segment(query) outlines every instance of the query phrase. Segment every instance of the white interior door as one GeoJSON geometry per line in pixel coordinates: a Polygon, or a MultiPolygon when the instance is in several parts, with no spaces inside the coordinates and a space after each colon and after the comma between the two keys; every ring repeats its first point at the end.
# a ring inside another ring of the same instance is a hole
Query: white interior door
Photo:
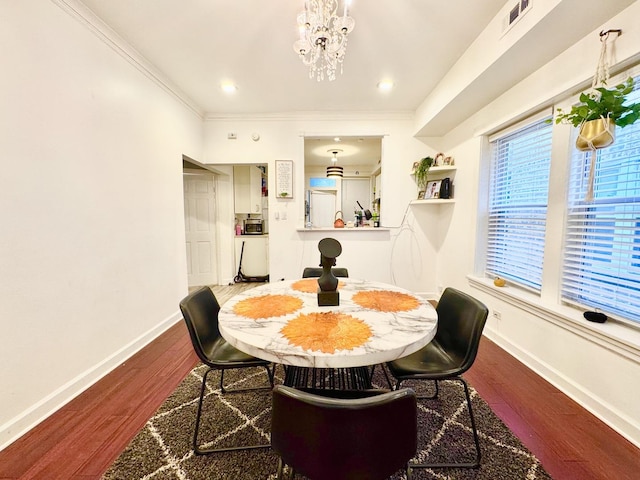
{"type": "Polygon", "coordinates": [[[217,274],[215,241],[216,235],[215,228],[216,224],[215,211],[215,187],[213,174],[204,171],[192,170],[185,170],[183,178],[184,188],[185,223],[188,283],[188,287],[218,284],[217,274]]]}
{"type": "Polygon", "coordinates": [[[333,227],[335,216],[337,210],[336,205],[336,191],[316,191],[312,190],[310,197],[310,213],[312,225],[314,227],[333,227]]]}

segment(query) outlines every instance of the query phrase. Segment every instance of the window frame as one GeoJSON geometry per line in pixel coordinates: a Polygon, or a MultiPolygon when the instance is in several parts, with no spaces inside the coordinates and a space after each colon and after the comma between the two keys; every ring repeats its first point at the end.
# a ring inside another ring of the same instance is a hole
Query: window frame
{"type": "MultiPolygon", "coordinates": [[[[616,137],[627,136],[631,131],[635,135],[631,147],[624,144],[632,153],[609,150],[620,146],[620,142],[604,149],[593,152],[579,152],[574,147],[568,155],[569,171],[566,178],[567,190],[565,205],[565,223],[563,231],[563,252],[559,295],[561,303],[583,310],[599,310],[621,322],[640,328],[640,302],[634,301],[633,289],[640,292],[640,275],[624,265],[632,266],[634,257],[640,268],[640,167],[628,161],[629,156],[640,159],[640,121],[624,128],[616,127],[616,137]],[[589,201],[579,198],[594,153],[595,162],[594,199],[589,201]],[[620,196],[620,188],[631,188],[635,190],[631,196],[620,196]],[[615,177],[628,177],[623,183],[615,183],[615,189],[610,188],[615,177]],[[623,277],[613,275],[614,270],[626,273],[623,277]],[[607,219],[611,225],[607,230],[607,219]],[[635,226],[626,225],[631,221],[635,226]]],[[[616,85],[630,76],[635,77],[636,85],[633,101],[640,101],[640,74],[630,69],[609,81],[609,85],[616,85]]],[[[572,147],[577,137],[577,129],[572,129],[572,147]]]]}
{"type": "Polygon", "coordinates": [[[548,214],[548,198],[552,151],[553,129],[551,123],[552,113],[550,109],[546,109],[515,124],[500,130],[489,137],[489,175],[487,180],[486,231],[486,241],[484,245],[484,261],[483,270],[486,277],[502,277],[521,288],[540,294],[542,288],[543,270],[546,240],[546,226],[548,214]],[[516,145],[520,142],[528,143],[527,138],[535,140],[535,148],[544,147],[547,152],[523,160],[533,159],[540,164],[546,162],[546,173],[538,171],[533,178],[540,182],[546,180],[545,192],[540,192],[542,198],[538,197],[529,206],[522,202],[524,190],[519,191],[520,200],[514,199],[512,203],[509,198],[511,191],[506,192],[507,185],[523,188],[522,182],[514,182],[509,179],[509,172],[523,167],[520,155],[512,162],[509,154],[503,155],[498,150],[503,145],[516,145]],[[505,245],[510,239],[515,240],[524,233],[536,234],[538,238],[534,255],[516,246],[505,245]],[[519,256],[522,260],[510,268],[503,257],[509,253],[499,249],[508,249],[519,256]],[[522,277],[530,274],[537,275],[533,280],[522,277]],[[496,180],[496,168],[501,169],[500,178],[496,180]],[[527,228],[530,222],[537,223],[537,227],[527,228]],[[499,190],[500,199],[492,196],[499,190]],[[544,137],[534,136],[542,131],[544,137]],[[495,206],[494,199],[503,206],[495,206]],[[495,163],[501,161],[504,169],[495,163]],[[509,213],[500,214],[498,210],[509,213]]]}

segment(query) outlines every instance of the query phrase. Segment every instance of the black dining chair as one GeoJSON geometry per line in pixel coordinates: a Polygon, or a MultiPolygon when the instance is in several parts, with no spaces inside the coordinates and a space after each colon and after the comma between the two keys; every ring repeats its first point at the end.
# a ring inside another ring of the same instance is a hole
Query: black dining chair
{"type": "Polygon", "coordinates": [[[403,468],[411,480],[411,470],[407,464],[415,454],[417,446],[417,407],[415,392],[409,388],[394,391],[384,390],[300,390],[278,384],[273,390],[272,407],[271,440],[272,449],[279,455],[277,478],[281,480],[285,464],[291,469],[291,478],[298,473],[314,480],[351,480],[355,479],[382,480],[403,468]]]}
{"type": "MultiPolygon", "coordinates": [[[[320,267],[304,267],[302,278],[320,277],[324,270],[320,267]]],[[[335,277],[339,277],[348,278],[349,276],[347,268],[341,267],[332,267],[331,271],[335,277]]]]}
{"type": "Polygon", "coordinates": [[[453,380],[461,382],[463,386],[472,428],[476,454],[475,459],[470,462],[452,462],[428,464],[412,464],[412,468],[441,468],[446,467],[469,468],[479,468],[481,455],[477,429],[474,418],[468,385],[461,375],[471,367],[475,360],[483,330],[488,314],[488,308],[479,301],[465,293],[450,287],[445,289],[437,305],[438,323],[436,334],[433,340],[417,352],[386,364],[391,374],[396,380],[395,388],[398,389],[405,380],[421,380],[434,381],[435,393],[431,396],[419,396],[418,399],[436,399],[439,392],[438,386],[440,380],[453,380]]]}
{"type": "Polygon", "coordinates": [[[227,391],[224,386],[224,370],[254,367],[265,367],[271,389],[273,385],[273,370],[270,362],[249,355],[237,349],[231,345],[221,336],[218,325],[219,303],[210,288],[205,286],[192,293],[183,299],[179,305],[189,332],[193,347],[201,362],[208,367],[202,379],[201,389],[197,411],[193,439],[193,447],[196,454],[201,455],[218,452],[259,448],[268,448],[269,444],[218,448],[202,448],[199,444],[198,439],[203,403],[208,375],[214,370],[220,370],[220,381],[219,386],[222,393],[243,392],[257,388],[242,389],[227,391]]]}

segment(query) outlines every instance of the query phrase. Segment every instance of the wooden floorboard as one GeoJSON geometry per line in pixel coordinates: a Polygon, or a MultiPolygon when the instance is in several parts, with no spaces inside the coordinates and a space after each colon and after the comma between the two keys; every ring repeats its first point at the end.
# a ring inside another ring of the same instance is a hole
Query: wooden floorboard
{"type": "Polygon", "coordinates": [[[640,450],[590,413],[489,340],[483,337],[475,364],[465,376],[491,408],[503,421],[540,460],[547,471],[557,480],[589,479],[598,480],[612,479],[629,480],[640,478],[640,450]]]}
{"type": "MultiPolygon", "coordinates": [[[[0,479],[58,479],[97,480],[161,404],[198,362],[185,327],[181,321],[103,379],[18,440],[0,452],[0,479]]],[[[640,450],[489,340],[483,337],[475,364],[465,376],[491,408],[537,457],[555,480],[631,480],[640,478],[640,450]]],[[[221,304],[240,288],[250,288],[254,285],[223,287],[216,293],[221,304]]]]}

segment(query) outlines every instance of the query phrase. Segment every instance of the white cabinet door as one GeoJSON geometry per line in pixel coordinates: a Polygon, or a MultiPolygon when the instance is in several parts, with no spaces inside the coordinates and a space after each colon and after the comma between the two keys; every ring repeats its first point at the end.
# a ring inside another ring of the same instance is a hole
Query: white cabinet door
{"type": "Polygon", "coordinates": [[[235,213],[254,214],[262,214],[262,171],[256,166],[248,165],[246,166],[234,166],[234,191],[235,213]]]}
{"type": "Polygon", "coordinates": [[[268,262],[268,236],[262,235],[246,235],[235,238],[236,268],[239,264],[241,254],[242,253],[242,272],[245,276],[264,276],[269,273],[268,262]],[[244,252],[242,252],[242,245],[244,241],[244,252]]]}

